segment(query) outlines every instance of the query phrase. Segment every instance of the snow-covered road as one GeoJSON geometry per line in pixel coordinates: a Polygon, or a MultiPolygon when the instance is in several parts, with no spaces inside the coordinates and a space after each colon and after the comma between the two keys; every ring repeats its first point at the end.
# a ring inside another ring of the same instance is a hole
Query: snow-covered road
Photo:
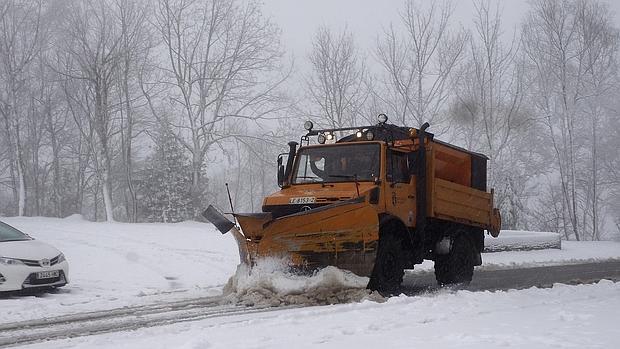
{"type": "Polygon", "coordinates": [[[214,348],[409,348],[421,347],[440,348],[489,348],[508,347],[533,349],[538,348],[618,348],[620,344],[618,325],[620,317],[620,284],[606,281],[593,285],[564,286],[559,284],[549,289],[534,288],[520,291],[476,292],[463,291],[453,292],[445,291],[412,297],[392,297],[385,303],[367,302],[276,311],[206,319],[199,321],[35,344],[24,347],[29,349],[78,348],[174,348],[191,349],[214,348]]]}

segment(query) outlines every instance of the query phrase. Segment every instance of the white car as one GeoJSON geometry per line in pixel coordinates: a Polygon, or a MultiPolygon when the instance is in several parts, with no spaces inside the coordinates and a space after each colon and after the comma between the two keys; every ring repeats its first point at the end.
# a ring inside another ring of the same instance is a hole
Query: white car
{"type": "Polygon", "coordinates": [[[38,241],[14,228],[0,221],[0,292],[44,288],[52,288],[64,286],[68,283],[68,264],[63,254],[51,245],[38,241]]]}

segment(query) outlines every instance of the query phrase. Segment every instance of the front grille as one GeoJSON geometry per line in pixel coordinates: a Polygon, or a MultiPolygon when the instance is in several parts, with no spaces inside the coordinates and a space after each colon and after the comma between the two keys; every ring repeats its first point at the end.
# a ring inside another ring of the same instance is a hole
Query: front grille
{"type": "Polygon", "coordinates": [[[20,259],[21,262],[28,266],[39,267],[40,267],[40,265],[39,261],[35,260],[32,260],[20,259]]]}
{"type": "Polygon", "coordinates": [[[302,204],[278,205],[269,205],[262,208],[263,212],[270,212],[273,218],[277,218],[288,215],[298,213],[304,211],[303,207],[308,207],[311,209],[313,209],[331,204],[332,203],[326,203],[302,204]]]}
{"type": "Polygon", "coordinates": [[[63,271],[61,270],[58,277],[45,279],[37,279],[36,274],[37,273],[31,273],[26,279],[23,284],[25,286],[34,286],[47,285],[54,284],[60,282],[65,282],[66,280],[65,276],[63,271]]]}
{"type": "MultiPolygon", "coordinates": [[[[21,262],[28,266],[35,267],[41,267],[40,263],[41,262],[37,260],[19,259],[21,262]]],[[[50,260],[50,266],[53,266],[57,264],[59,260],[60,255],[55,257],[50,260]]]]}
{"type": "Polygon", "coordinates": [[[58,263],[58,261],[60,256],[61,255],[57,256],[51,259],[50,262],[50,266],[52,266],[58,263]]]}

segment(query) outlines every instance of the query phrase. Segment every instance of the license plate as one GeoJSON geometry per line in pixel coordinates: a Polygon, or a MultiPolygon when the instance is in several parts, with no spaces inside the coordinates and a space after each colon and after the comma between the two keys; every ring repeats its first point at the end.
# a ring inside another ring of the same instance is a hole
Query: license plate
{"type": "Polygon", "coordinates": [[[47,279],[59,277],[59,271],[57,270],[53,271],[46,271],[36,273],[37,279],[47,279]]]}
{"type": "Polygon", "coordinates": [[[291,197],[289,203],[292,204],[309,204],[317,202],[315,197],[293,197],[292,199],[291,197]]]}

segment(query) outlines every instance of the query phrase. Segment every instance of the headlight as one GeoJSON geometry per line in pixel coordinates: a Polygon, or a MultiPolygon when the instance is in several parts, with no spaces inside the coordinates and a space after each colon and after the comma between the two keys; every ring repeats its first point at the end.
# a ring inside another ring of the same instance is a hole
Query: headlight
{"type": "Polygon", "coordinates": [[[66,260],[66,259],[63,253],[62,253],[58,256],[58,260],[57,263],[60,263],[66,260]]]}
{"type": "Polygon", "coordinates": [[[23,265],[23,263],[21,260],[17,259],[4,257],[0,257],[0,264],[7,265],[23,265]]]}
{"type": "Polygon", "coordinates": [[[374,138],[374,133],[372,131],[368,130],[366,134],[366,138],[368,141],[372,141],[374,138]]]}

